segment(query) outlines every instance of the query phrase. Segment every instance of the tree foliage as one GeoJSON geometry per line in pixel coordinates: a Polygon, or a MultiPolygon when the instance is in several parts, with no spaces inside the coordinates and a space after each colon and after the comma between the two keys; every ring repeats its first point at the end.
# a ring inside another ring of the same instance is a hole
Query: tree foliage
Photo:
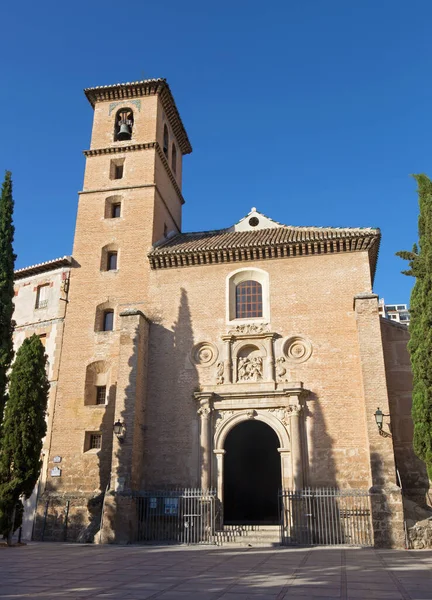
{"type": "Polygon", "coordinates": [[[14,290],[14,266],[16,257],[13,251],[14,228],[13,223],[13,210],[14,204],[12,194],[12,184],[11,173],[7,170],[2,188],[0,199],[0,426],[1,426],[4,408],[6,400],[7,376],[13,357],[13,346],[12,337],[14,324],[12,318],[14,308],[13,304],[14,290]]]}
{"type": "Polygon", "coordinates": [[[0,533],[6,535],[11,531],[14,507],[19,507],[15,517],[14,530],[20,523],[17,517],[22,509],[21,496],[29,498],[38,479],[42,463],[41,458],[42,442],[46,432],[46,412],[49,387],[46,371],[46,357],[43,346],[37,335],[25,339],[17,353],[10,377],[9,394],[4,413],[3,434],[0,444],[0,533]]]}
{"type": "Polygon", "coordinates": [[[412,252],[402,251],[396,254],[402,258],[409,261],[409,269],[402,273],[416,277],[416,281],[410,298],[410,341],[408,347],[411,360],[413,375],[413,398],[412,413],[414,425],[414,449],[416,453],[426,464],[430,478],[432,479],[432,182],[425,174],[414,175],[418,185],[419,205],[420,209],[418,223],[419,244],[414,246],[412,252]]]}

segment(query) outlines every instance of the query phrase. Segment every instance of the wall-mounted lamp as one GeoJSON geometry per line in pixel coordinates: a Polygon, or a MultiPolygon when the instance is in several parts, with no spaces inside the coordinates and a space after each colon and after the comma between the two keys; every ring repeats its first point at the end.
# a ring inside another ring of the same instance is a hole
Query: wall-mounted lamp
{"type": "Polygon", "coordinates": [[[119,420],[114,423],[113,429],[114,433],[121,444],[124,442],[125,432],[125,427],[123,423],[119,420]]]}
{"type": "Polygon", "coordinates": [[[388,417],[391,415],[389,414],[385,414],[381,411],[379,407],[378,407],[374,414],[376,423],[379,431],[380,435],[387,437],[391,435],[386,432],[383,431],[383,425],[384,417],[388,417]]]}

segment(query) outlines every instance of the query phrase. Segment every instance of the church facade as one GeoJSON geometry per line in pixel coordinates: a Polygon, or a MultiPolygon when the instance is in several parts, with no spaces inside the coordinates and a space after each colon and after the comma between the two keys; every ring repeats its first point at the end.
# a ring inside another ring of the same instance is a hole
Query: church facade
{"type": "Polygon", "coordinates": [[[375,491],[373,524],[375,545],[403,545],[403,514],[401,485],[411,497],[424,495],[428,481],[411,448],[410,371],[406,349],[407,327],[380,319],[373,283],[380,240],[379,229],[299,227],[280,224],[253,207],[244,218],[222,230],[182,234],[182,159],[193,150],[167,82],[161,79],[85,89],[95,115],[90,147],[87,151],[83,190],[79,194],[78,212],[55,389],[51,393],[45,463],[40,485],[35,537],[62,538],[48,527],[70,503],[69,521],[78,523],[75,539],[83,539],[83,530],[91,537],[99,528],[101,511],[106,511],[100,541],[129,542],[130,517],[119,499],[135,491],[189,487],[216,490],[223,522],[252,523],[277,518],[273,502],[278,490],[323,487],[375,491]],[[378,407],[386,415],[383,429],[378,429],[374,415],[378,407]],[[250,499],[261,494],[274,499],[253,504],[250,499]]]}

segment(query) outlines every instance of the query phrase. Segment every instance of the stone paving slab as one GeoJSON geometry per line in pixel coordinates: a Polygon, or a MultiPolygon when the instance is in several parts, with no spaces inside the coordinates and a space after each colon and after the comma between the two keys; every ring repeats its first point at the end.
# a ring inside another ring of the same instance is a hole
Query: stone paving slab
{"type": "Polygon", "coordinates": [[[351,548],[282,548],[208,547],[107,546],[45,543],[31,543],[26,546],[14,548],[0,548],[0,599],[5,600],[121,600],[360,600],[432,600],[432,551],[397,551],[351,548]]]}

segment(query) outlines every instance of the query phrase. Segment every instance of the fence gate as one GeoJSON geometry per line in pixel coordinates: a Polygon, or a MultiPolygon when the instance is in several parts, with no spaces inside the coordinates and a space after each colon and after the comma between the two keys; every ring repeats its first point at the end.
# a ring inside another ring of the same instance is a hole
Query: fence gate
{"type": "Polygon", "coordinates": [[[215,516],[216,492],[210,490],[206,491],[199,489],[182,489],[169,491],[145,491],[134,494],[137,522],[135,542],[157,542],[191,544],[215,544],[215,516]]]}
{"type": "Polygon", "coordinates": [[[350,545],[373,546],[373,539],[371,516],[371,494],[365,490],[342,490],[334,488],[324,488],[316,489],[308,488],[299,491],[287,490],[282,490],[279,495],[279,500],[281,535],[281,541],[283,545],[350,545]]]}

